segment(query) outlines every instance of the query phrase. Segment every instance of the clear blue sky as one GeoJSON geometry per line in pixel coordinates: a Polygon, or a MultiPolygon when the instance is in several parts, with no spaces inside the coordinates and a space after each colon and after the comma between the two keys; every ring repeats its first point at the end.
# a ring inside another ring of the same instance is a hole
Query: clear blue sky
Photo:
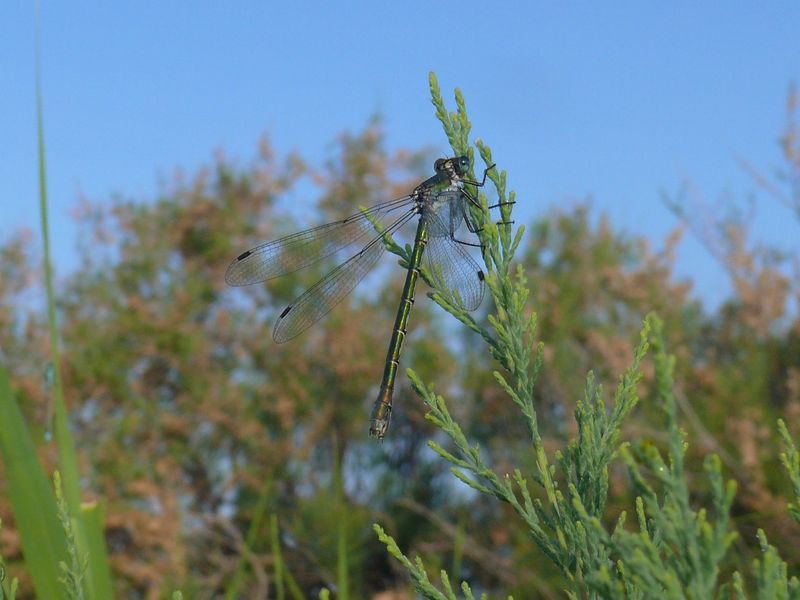
{"type": "MultiPolygon", "coordinates": [[[[75,264],[75,229],[68,216],[80,193],[96,201],[118,194],[146,199],[155,196],[159,178],[180,167],[190,172],[209,160],[216,148],[244,164],[255,155],[258,136],[269,134],[279,152],[295,150],[318,162],[331,155],[333,138],[342,130],[359,131],[376,111],[383,116],[390,148],[432,145],[446,152],[446,143],[429,101],[426,73],[435,71],[447,96],[458,85],[465,93],[476,135],[488,141],[518,194],[517,219],[529,221],[553,205],[566,205],[591,196],[596,211],[606,213],[616,227],[652,238],[656,248],[676,222],[662,204],[660,192],[677,190],[683,177],[690,177],[710,202],[726,193],[743,202],[756,188],[736,163],[740,157],[769,172],[780,163],[777,141],[785,120],[784,103],[789,83],[800,82],[800,2],[539,3],[529,2],[326,2],[140,2],[130,3],[44,3],[42,10],[42,50],[49,185],[57,267],[62,274],[75,264]]],[[[34,96],[34,3],[5,1],[0,9],[0,234],[4,238],[21,225],[38,231],[34,96]]],[[[680,249],[679,274],[694,279],[696,294],[714,305],[726,292],[725,276],[696,243],[688,239],[680,249]]],[[[800,223],[761,193],[755,227],[757,237],[796,249],[800,223]]]]}

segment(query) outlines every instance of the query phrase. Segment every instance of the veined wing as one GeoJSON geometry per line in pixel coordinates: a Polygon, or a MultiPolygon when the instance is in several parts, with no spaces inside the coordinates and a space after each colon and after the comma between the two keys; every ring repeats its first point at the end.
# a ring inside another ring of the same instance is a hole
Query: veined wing
{"type": "Polygon", "coordinates": [[[432,202],[428,203],[424,212],[428,215],[435,214],[437,218],[428,218],[429,224],[429,237],[452,237],[464,221],[464,193],[459,189],[447,189],[436,194],[432,202]]]}
{"type": "Polygon", "coordinates": [[[306,291],[283,311],[276,322],[273,333],[273,339],[279,344],[294,338],[307,329],[334,308],[357,285],[376,263],[384,251],[383,235],[390,234],[410,219],[416,213],[412,209],[396,221],[382,234],[377,235],[359,252],[331,271],[306,291]]]}
{"type": "Polygon", "coordinates": [[[378,204],[344,219],[292,234],[255,247],[239,255],[227,268],[225,279],[228,284],[234,286],[248,285],[261,282],[299,270],[331,255],[357,241],[374,228],[369,218],[379,219],[393,211],[404,207],[414,200],[410,195],[401,198],[378,204]]]}
{"type": "MultiPolygon", "coordinates": [[[[428,240],[424,254],[426,260],[427,268],[439,287],[450,294],[455,302],[467,311],[473,311],[481,304],[485,290],[484,274],[479,266],[466,250],[464,245],[459,243],[450,237],[440,236],[431,236],[428,240]]],[[[435,223],[437,228],[445,227],[437,215],[426,213],[425,218],[435,223]]]]}

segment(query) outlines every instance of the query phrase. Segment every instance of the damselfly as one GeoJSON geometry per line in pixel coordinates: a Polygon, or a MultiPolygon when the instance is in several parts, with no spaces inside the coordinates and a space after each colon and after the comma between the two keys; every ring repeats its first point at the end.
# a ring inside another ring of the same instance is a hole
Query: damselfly
{"type": "Polygon", "coordinates": [[[470,213],[467,203],[480,207],[476,197],[465,189],[464,185],[483,186],[491,166],[486,169],[480,182],[465,179],[470,163],[467,156],[437,159],[434,165],[435,174],[421,183],[407,196],[375,205],[341,220],[296,233],[255,247],[241,254],[229,265],[225,277],[228,285],[239,286],[263,282],[304,268],[357,242],[369,239],[359,251],[327,274],[282,311],[274,327],[273,339],[280,344],[296,337],[324,316],[356,286],[376,263],[385,249],[383,237],[392,234],[416,215],[420,216],[413,248],[408,261],[406,278],[387,355],[382,383],[371,413],[369,434],[380,439],[385,436],[392,412],[392,396],[401,352],[423,255],[431,275],[445,287],[452,302],[471,312],[481,304],[485,288],[484,273],[464,247],[480,245],[458,239],[457,233],[463,222],[473,234],[479,230],[470,213]],[[389,221],[382,233],[369,237],[369,232],[375,232],[374,224],[389,221]]]}

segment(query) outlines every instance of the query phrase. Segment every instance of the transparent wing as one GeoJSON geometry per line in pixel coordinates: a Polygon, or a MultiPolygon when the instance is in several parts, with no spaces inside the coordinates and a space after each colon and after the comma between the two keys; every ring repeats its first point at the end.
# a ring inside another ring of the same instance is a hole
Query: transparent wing
{"type": "Polygon", "coordinates": [[[344,219],[292,234],[255,247],[239,255],[227,268],[225,279],[228,284],[234,286],[248,285],[261,282],[299,270],[333,254],[364,237],[373,227],[368,217],[379,219],[395,210],[405,207],[414,200],[410,195],[398,199],[379,204],[344,219]]]}
{"type": "MultiPolygon", "coordinates": [[[[278,344],[292,339],[307,329],[334,308],[357,285],[376,263],[385,249],[381,234],[375,237],[359,252],[333,270],[307,290],[281,313],[274,327],[273,338],[278,344]]],[[[386,233],[391,233],[408,221],[416,212],[410,211],[386,229],[386,233]]]]}
{"type": "Polygon", "coordinates": [[[434,237],[453,237],[453,235],[459,228],[464,219],[464,210],[463,206],[464,200],[463,191],[456,189],[445,190],[437,194],[431,203],[427,204],[425,212],[429,214],[434,213],[439,217],[435,219],[429,219],[429,236],[434,237]]]}
{"type": "MultiPolygon", "coordinates": [[[[481,304],[485,290],[484,273],[462,244],[456,241],[452,237],[438,236],[431,236],[428,240],[424,254],[426,258],[427,267],[439,287],[449,292],[455,302],[467,311],[473,311],[481,304]]],[[[440,228],[445,226],[436,214],[425,214],[426,218],[440,228]]]]}

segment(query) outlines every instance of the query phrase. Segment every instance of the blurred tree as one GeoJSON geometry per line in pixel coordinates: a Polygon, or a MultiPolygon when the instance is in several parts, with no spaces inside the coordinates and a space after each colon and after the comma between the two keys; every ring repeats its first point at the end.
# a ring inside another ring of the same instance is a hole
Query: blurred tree
{"type": "MultiPolygon", "coordinates": [[[[439,434],[423,419],[424,410],[403,375],[398,379],[396,419],[383,446],[366,438],[367,416],[378,384],[403,276],[388,260],[326,318],[301,337],[281,346],[271,342],[271,327],[279,311],[334,264],[331,260],[263,285],[231,290],[224,285],[223,271],[234,256],[260,242],[356,212],[359,206],[404,194],[430,173],[430,151],[386,153],[379,123],[373,122],[362,134],[340,136],[333,160],[316,170],[292,154],[280,159],[265,139],[253,164],[239,168],[222,156],[190,178],[178,173],[155,200],[118,199],[110,203],[82,202],[76,214],[83,225],[80,268],[62,280],[59,306],[65,350],[65,387],[89,491],[108,505],[107,534],[120,597],[159,598],[178,586],[190,598],[219,597],[244,559],[245,575],[238,597],[260,598],[274,588],[274,560],[265,513],[278,515],[285,566],[306,596],[337,584],[344,555],[353,598],[406,585],[368,525],[379,520],[408,554],[421,553],[432,568],[446,567],[479,589],[508,591],[522,597],[560,598],[560,575],[540,555],[504,508],[453,483],[446,466],[427,449],[426,439],[439,434]],[[289,206],[285,199],[316,196],[316,204],[289,206]],[[248,553],[244,544],[253,523],[259,524],[248,553]]],[[[590,368],[609,390],[628,364],[644,314],[654,309],[663,320],[667,346],[677,355],[676,394],[695,443],[686,472],[700,472],[699,456],[714,450],[743,487],[735,507],[744,545],[751,543],[756,513],[772,515],[766,528],[773,545],[800,548],[786,520],[771,424],[780,413],[794,432],[800,430],[800,324],[787,306],[800,287],[783,269],[780,254],[749,245],[743,222],[727,221],[712,245],[734,281],[735,296],[711,317],[690,294],[690,283],[675,280],[672,261],[683,229],[677,228],[657,252],[641,237],[620,234],[583,204],[544,216],[529,228],[522,265],[534,291],[528,305],[537,311],[546,354],[536,399],[547,449],[559,448],[572,432],[571,414],[590,368]]],[[[414,310],[402,361],[459,403],[451,408],[499,472],[520,462],[523,426],[498,391],[486,357],[475,352],[479,344],[425,299],[421,289],[414,310]]],[[[24,411],[43,441],[48,426],[47,341],[42,321],[33,310],[38,293],[29,240],[19,236],[0,247],[0,358],[7,365],[24,411]]],[[[664,441],[645,401],[626,436],[664,441]]],[[[610,515],[616,515],[630,484],[623,471],[612,473],[610,515]]],[[[13,565],[20,555],[12,525],[2,529],[4,553],[13,565]]],[[[800,166],[791,128],[784,147],[794,182],[800,166]]],[[[0,503],[0,519],[13,523],[5,503],[0,503]]],[[[800,558],[783,552],[792,567],[800,558]]],[[[53,449],[43,442],[45,459],[53,449]]]]}
{"type": "MultiPolygon", "coordinates": [[[[425,152],[386,154],[377,122],[361,134],[339,138],[339,155],[321,172],[312,171],[294,154],[279,161],[265,139],[255,165],[239,170],[222,157],[187,181],[180,172],[153,202],[119,199],[107,205],[83,201],[77,214],[84,227],[80,268],[66,280],[59,304],[65,347],[65,385],[90,489],[108,503],[108,540],[121,596],[156,598],[172,587],[182,587],[193,597],[209,597],[224,589],[243,552],[243,540],[261,489],[269,482],[268,511],[279,514],[291,571],[306,592],[321,584],[335,585],[338,540],[330,524],[346,517],[351,581],[355,587],[387,585],[365,572],[383,552],[368,526],[377,511],[390,512],[394,498],[420,487],[425,428],[421,410],[404,380],[398,391],[399,406],[391,440],[381,447],[366,438],[369,407],[375,394],[402,279],[400,271],[385,264],[372,275],[377,293],[364,286],[305,336],[281,347],[272,342],[270,332],[276,313],[333,265],[330,260],[263,286],[229,290],[223,280],[225,267],[241,250],[299,228],[279,200],[309,182],[323,190],[314,220],[339,218],[375,201],[406,193],[431,167],[419,172],[425,152]],[[345,484],[342,505],[332,504],[334,465],[341,465],[345,484]]],[[[4,247],[0,318],[4,355],[33,422],[44,424],[48,395],[43,385],[44,330],[32,316],[23,319],[18,299],[32,279],[20,239],[4,247]]],[[[414,311],[404,362],[444,381],[455,372],[445,339],[420,333],[433,328],[433,307],[422,301],[414,311]]],[[[262,531],[248,565],[254,583],[272,577],[267,530],[262,531]]]]}
{"type": "MultiPolygon", "coordinates": [[[[800,565],[800,537],[785,511],[787,484],[778,459],[779,436],[773,425],[779,416],[785,420],[792,431],[800,430],[800,266],[795,251],[777,247],[773,240],[757,240],[749,228],[758,206],[751,200],[743,206],[727,196],[714,210],[689,181],[685,183],[677,196],[667,202],[727,274],[734,292],[705,323],[691,347],[694,375],[685,379],[686,395],[694,399],[693,405],[682,404],[685,413],[701,425],[706,437],[740,484],[733,511],[740,531],[740,546],[747,545],[754,556],[761,552],[755,537],[757,528],[764,528],[772,543],[780,548],[791,569],[800,565]]],[[[787,95],[787,121],[779,142],[784,164],[770,177],[746,161],[740,161],[760,189],[783,204],[800,223],[800,148],[797,137],[798,106],[796,89],[792,86],[787,95]]]]}

